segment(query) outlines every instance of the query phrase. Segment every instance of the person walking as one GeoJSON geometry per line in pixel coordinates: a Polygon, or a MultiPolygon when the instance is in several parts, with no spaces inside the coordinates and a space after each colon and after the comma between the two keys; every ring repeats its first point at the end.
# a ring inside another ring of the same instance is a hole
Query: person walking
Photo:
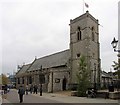
{"type": "Polygon", "coordinates": [[[28,95],[28,90],[29,92],[28,86],[27,84],[26,87],[26,95],[28,95]]]}
{"type": "Polygon", "coordinates": [[[33,91],[33,85],[31,83],[30,90],[31,95],[33,91]]]}
{"type": "Polygon", "coordinates": [[[7,84],[5,84],[4,89],[4,94],[7,94],[8,90],[7,92],[8,87],[7,84]]]}
{"type": "Polygon", "coordinates": [[[6,83],[3,89],[4,90],[3,97],[5,99],[7,99],[7,91],[8,93],[7,89],[8,87],[6,83]]]}
{"type": "Polygon", "coordinates": [[[38,87],[35,83],[34,88],[34,93],[38,94],[37,93],[38,87]]]}
{"type": "Polygon", "coordinates": [[[23,95],[25,94],[25,90],[23,86],[20,86],[19,90],[18,91],[20,103],[24,102],[23,101],[23,95]]]}

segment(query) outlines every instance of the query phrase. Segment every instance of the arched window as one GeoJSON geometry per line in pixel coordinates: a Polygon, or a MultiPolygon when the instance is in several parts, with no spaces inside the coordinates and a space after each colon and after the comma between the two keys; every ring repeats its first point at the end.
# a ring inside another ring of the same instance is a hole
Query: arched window
{"type": "Polygon", "coordinates": [[[78,31],[80,31],[80,27],[78,27],[78,31]]]}
{"type": "Polygon", "coordinates": [[[77,58],[79,58],[80,57],[80,53],[77,53],[77,58]]]}
{"type": "Polygon", "coordinates": [[[27,86],[29,83],[29,77],[27,77],[27,86]]]}
{"type": "Polygon", "coordinates": [[[82,35],[80,28],[81,27],[78,27],[77,32],[77,39],[78,41],[82,39],[81,33],[82,35]]]}
{"type": "Polygon", "coordinates": [[[79,34],[80,41],[82,37],[81,35],[82,35],[81,31],[79,31],[80,35],[79,34]]]}
{"type": "Polygon", "coordinates": [[[79,36],[81,36],[79,34],[81,33],[77,32],[77,40],[80,40],[79,36]]]}
{"type": "Polygon", "coordinates": [[[22,84],[24,84],[24,77],[22,77],[22,84]]]}
{"type": "Polygon", "coordinates": [[[29,84],[32,84],[32,77],[30,75],[29,80],[29,84]]]}
{"type": "Polygon", "coordinates": [[[20,84],[20,78],[18,78],[18,84],[20,84]]]}
{"type": "Polygon", "coordinates": [[[94,31],[94,25],[92,28],[92,31],[94,31]]]}
{"type": "Polygon", "coordinates": [[[94,35],[95,31],[94,26],[91,28],[92,32],[92,36],[91,34],[92,41],[95,41],[95,33],[94,35]]]}
{"type": "Polygon", "coordinates": [[[92,34],[92,41],[95,41],[95,36],[93,31],[92,34]]]}

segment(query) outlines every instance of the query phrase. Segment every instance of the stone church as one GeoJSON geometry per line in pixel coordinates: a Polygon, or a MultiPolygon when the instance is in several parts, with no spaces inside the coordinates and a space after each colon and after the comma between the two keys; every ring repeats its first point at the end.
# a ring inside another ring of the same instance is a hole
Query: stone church
{"type": "Polygon", "coordinates": [[[78,64],[80,60],[80,56],[82,55],[85,56],[87,64],[87,69],[88,67],[91,72],[90,73],[90,79],[92,86],[95,82],[98,86],[100,83],[100,52],[99,33],[99,25],[98,20],[93,17],[88,11],[85,11],[87,12],[80,16],[70,20],[70,48],[64,51],[59,52],[51,55],[40,58],[35,58],[35,59],[32,63],[25,65],[22,66],[16,74],[16,87],[18,87],[21,85],[26,86],[26,85],[30,86],[32,84],[37,84],[39,87],[41,76],[42,73],[44,76],[44,80],[42,85],[43,87],[43,91],[50,92],[60,91],[69,89],[69,88],[74,86],[77,82],[76,77],[76,73],[78,69],[78,64]]]}

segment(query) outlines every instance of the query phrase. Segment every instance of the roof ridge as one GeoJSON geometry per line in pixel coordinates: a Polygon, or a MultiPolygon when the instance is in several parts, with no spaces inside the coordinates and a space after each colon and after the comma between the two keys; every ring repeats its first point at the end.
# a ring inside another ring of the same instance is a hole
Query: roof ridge
{"type": "Polygon", "coordinates": [[[35,60],[37,60],[42,59],[48,57],[58,54],[64,52],[69,51],[71,49],[68,49],[61,51],[48,55],[41,57],[35,60]]]}
{"type": "Polygon", "coordinates": [[[26,71],[28,71],[30,68],[34,63],[37,59],[34,59],[34,60],[27,69],[26,71]]]}

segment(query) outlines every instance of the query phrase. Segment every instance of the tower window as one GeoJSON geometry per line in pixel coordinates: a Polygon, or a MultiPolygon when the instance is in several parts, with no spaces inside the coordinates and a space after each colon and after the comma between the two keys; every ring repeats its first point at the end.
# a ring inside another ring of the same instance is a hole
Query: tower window
{"type": "Polygon", "coordinates": [[[78,41],[81,40],[81,31],[78,31],[77,34],[77,39],[78,41]]]}
{"type": "Polygon", "coordinates": [[[78,25],[77,32],[77,39],[78,41],[81,40],[82,36],[81,38],[81,29],[78,25]]]}
{"type": "Polygon", "coordinates": [[[92,29],[93,32],[94,30],[94,26],[90,29],[92,29]]]}
{"type": "Polygon", "coordinates": [[[80,31],[80,27],[78,27],[78,31],[80,31]]]}
{"type": "Polygon", "coordinates": [[[77,56],[77,58],[80,57],[80,53],[78,53],[77,56]]]}
{"type": "Polygon", "coordinates": [[[95,36],[94,32],[95,30],[94,25],[91,29],[92,33],[92,34],[91,38],[92,36],[92,41],[95,41],[95,36]]]}
{"type": "Polygon", "coordinates": [[[95,41],[95,36],[93,30],[92,33],[92,41],[95,41]]]}

